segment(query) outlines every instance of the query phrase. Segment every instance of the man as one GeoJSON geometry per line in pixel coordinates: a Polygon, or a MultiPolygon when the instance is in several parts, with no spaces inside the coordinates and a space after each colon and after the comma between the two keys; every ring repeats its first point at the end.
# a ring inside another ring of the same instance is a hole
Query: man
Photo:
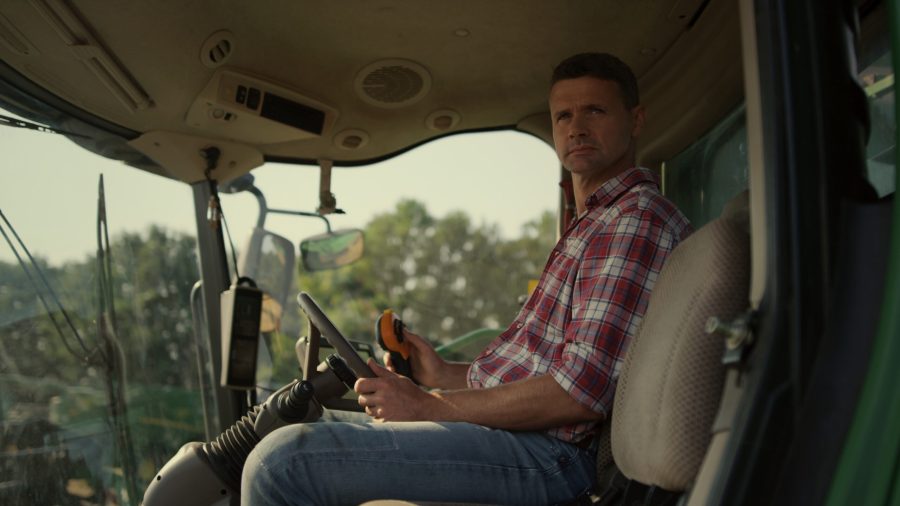
{"type": "Polygon", "coordinates": [[[609,413],[624,353],[646,309],[650,291],[668,253],[691,231],[685,217],[659,193],[656,175],[635,165],[635,144],[644,123],[644,108],[639,104],[636,78],[625,64],[609,54],[578,54],[562,62],[554,71],[549,99],[555,148],[563,166],[571,172],[578,215],[552,251],[535,291],[510,327],[471,364],[449,363],[440,358],[426,340],[408,331],[404,334],[413,347],[411,358],[414,375],[425,391],[408,379],[369,361],[377,377],[360,379],[354,387],[367,414],[330,414],[345,423],[318,423],[285,427],[265,438],[247,460],[242,488],[245,501],[254,504],[357,504],[373,498],[409,499],[511,504],[548,504],[569,502],[591,491],[595,474],[594,431],[609,413]]]}

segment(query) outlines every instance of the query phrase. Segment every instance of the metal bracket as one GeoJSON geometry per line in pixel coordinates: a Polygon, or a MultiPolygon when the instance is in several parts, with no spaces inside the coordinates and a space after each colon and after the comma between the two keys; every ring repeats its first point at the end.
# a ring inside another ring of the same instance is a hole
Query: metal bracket
{"type": "Polygon", "coordinates": [[[752,330],[752,324],[755,319],[755,312],[751,310],[742,314],[730,322],[724,322],[715,316],[708,318],[705,329],[707,334],[721,336],[725,341],[725,351],[721,362],[728,367],[742,362],[746,353],[752,346],[754,342],[752,330]]]}
{"type": "Polygon", "coordinates": [[[331,191],[331,184],[332,160],[318,159],[320,167],[320,181],[319,198],[320,204],[316,211],[321,215],[325,215],[333,213],[337,211],[336,199],[334,195],[331,191]]]}

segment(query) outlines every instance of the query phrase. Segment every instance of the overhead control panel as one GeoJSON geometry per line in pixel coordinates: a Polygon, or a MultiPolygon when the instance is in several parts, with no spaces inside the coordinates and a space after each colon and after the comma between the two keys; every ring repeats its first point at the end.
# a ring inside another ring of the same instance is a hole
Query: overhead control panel
{"type": "Polygon", "coordinates": [[[189,126],[200,129],[206,135],[216,135],[252,144],[270,144],[317,138],[327,133],[336,121],[337,111],[315,100],[309,98],[278,84],[229,69],[221,69],[215,73],[212,79],[191,105],[185,121],[189,126]]]}

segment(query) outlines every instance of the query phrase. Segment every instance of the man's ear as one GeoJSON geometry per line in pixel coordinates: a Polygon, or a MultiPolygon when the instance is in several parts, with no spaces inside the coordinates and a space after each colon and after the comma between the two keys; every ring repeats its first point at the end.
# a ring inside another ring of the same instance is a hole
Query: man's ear
{"type": "Polygon", "coordinates": [[[644,125],[645,119],[645,109],[643,105],[638,105],[630,110],[632,115],[633,125],[631,135],[634,139],[635,138],[639,137],[642,131],[644,125]]]}

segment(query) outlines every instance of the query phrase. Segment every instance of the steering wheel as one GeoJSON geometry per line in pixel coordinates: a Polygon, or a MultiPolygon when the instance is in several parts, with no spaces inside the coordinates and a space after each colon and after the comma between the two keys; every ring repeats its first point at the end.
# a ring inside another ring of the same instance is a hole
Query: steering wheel
{"type": "Polygon", "coordinates": [[[298,296],[298,303],[309,319],[325,338],[336,350],[339,356],[344,359],[351,370],[359,377],[373,378],[377,376],[356,351],[346,338],[342,335],[309,294],[302,291],[298,296]]]}

